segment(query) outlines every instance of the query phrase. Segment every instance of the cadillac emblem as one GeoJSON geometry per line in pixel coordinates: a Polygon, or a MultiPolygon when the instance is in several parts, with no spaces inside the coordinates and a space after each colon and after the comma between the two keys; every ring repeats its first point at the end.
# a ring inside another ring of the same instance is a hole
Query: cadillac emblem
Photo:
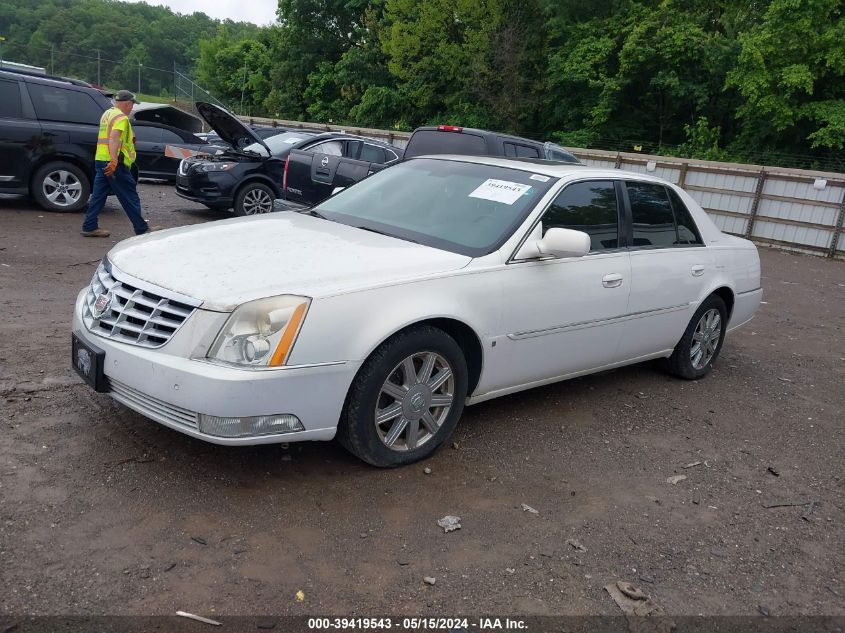
{"type": "Polygon", "coordinates": [[[100,294],[95,301],[91,311],[94,318],[99,319],[110,309],[113,297],[113,294],[110,292],[105,294],[100,294]]]}

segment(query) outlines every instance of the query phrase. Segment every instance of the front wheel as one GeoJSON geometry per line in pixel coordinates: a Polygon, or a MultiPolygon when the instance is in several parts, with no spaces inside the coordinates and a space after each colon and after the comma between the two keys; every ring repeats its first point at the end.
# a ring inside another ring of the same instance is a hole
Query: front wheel
{"type": "Polygon", "coordinates": [[[727,322],[727,310],[724,302],[718,295],[711,295],[698,307],[681,339],[666,362],[666,366],[669,373],[688,380],[696,380],[706,375],[710,370],[721,349],[725,334],[727,322]]]}
{"type": "Polygon", "coordinates": [[[275,195],[273,191],[269,186],[259,183],[249,183],[242,188],[238,193],[235,200],[234,209],[235,216],[249,216],[259,214],[270,213],[273,209],[273,202],[275,195]]]}
{"type": "Polygon", "coordinates": [[[37,170],[32,179],[31,186],[31,193],[36,202],[45,210],[61,212],[75,212],[83,209],[87,203],[90,195],[91,187],[89,179],[82,169],[71,163],[60,161],[46,164],[37,170]]]}
{"type": "Polygon", "coordinates": [[[430,455],[451,435],[463,410],[468,384],[466,361],[461,349],[452,337],[441,330],[430,326],[424,326],[399,333],[380,346],[363,364],[350,389],[338,429],[338,440],[352,453],[367,463],[381,467],[393,467],[412,463],[430,455]]]}

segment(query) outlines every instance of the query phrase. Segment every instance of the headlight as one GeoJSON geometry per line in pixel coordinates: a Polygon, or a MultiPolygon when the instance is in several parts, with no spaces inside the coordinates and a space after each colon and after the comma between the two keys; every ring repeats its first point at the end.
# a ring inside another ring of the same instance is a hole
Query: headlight
{"type": "Polygon", "coordinates": [[[198,171],[208,172],[227,171],[235,167],[236,163],[232,162],[208,162],[206,163],[201,163],[198,168],[198,171]]]}
{"type": "Polygon", "coordinates": [[[240,306],[229,317],[209,350],[207,358],[229,364],[256,369],[281,366],[285,364],[294,344],[310,302],[309,298],[287,295],[251,301],[240,306]]]}

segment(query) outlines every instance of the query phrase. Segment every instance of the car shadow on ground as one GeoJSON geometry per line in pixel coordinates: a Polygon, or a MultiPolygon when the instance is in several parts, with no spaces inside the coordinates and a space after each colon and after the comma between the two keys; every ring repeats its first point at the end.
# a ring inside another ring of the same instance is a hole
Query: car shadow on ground
{"type": "MultiPolygon", "coordinates": [[[[382,471],[353,457],[337,441],[243,446],[222,446],[196,439],[159,424],[117,403],[110,402],[104,398],[104,405],[113,411],[114,415],[105,414],[117,434],[111,437],[113,443],[123,434],[127,450],[137,452],[139,445],[145,447],[136,459],[167,462],[170,476],[189,482],[203,472],[227,480],[235,479],[246,485],[272,477],[284,477],[294,473],[301,475],[332,472],[339,476],[382,471]]],[[[620,392],[631,392],[632,399],[638,394],[637,389],[664,388],[670,383],[684,383],[662,372],[658,362],[649,362],[564,381],[502,397],[466,408],[455,432],[430,458],[419,463],[419,468],[442,453],[453,450],[476,461],[483,458],[486,436],[495,437],[502,442],[520,443],[525,441],[527,423],[535,433],[545,428],[556,431],[567,424],[567,414],[572,404],[598,403],[620,392]]],[[[601,430],[582,426],[574,433],[586,433],[591,437],[601,430]]]]}

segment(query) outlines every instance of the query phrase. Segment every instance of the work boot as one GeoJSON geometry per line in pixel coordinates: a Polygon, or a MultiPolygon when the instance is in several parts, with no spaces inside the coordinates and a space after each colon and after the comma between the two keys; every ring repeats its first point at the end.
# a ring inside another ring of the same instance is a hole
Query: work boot
{"type": "Polygon", "coordinates": [[[159,225],[148,225],[148,229],[143,233],[137,234],[140,235],[144,235],[151,232],[162,230],[163,227],[159,225]]]}
{"type": "Polygon", "coordinates": [[[110,231],[100,228],[98,228],[91,231],[81,231],[81,235],[87,237],[110,237],[110,231]]]}

